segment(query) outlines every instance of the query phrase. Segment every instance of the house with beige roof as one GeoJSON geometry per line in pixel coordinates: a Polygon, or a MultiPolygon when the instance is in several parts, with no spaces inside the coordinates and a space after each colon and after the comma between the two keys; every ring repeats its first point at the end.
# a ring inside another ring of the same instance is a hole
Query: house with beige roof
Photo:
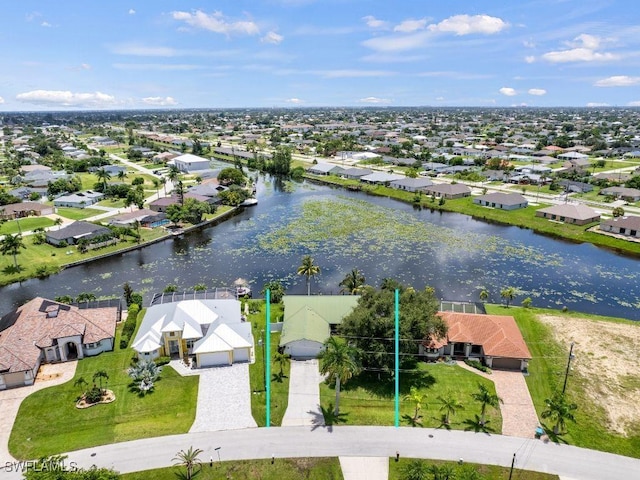
{"type": "Polygon", "coordinates": [[[240,362],[251,362],[254,358],[254,341],[250,323],[245,321],[241,314],[241,303],[234,299],[192,299],[153,305],[148,308],[133,342],[133,347],[140,359],[151,360],[161,356],[166,356],[187,359],[193,367],[205,367],[229,365],[240,362]]]}
{"type": "Polygon", "coordinates": [[[450,312],[439,312],[438,315],[442,317],[448,327],[446,338],[436,339],[431,339],[420,346],[420,354],[429,359],[435,359],[447,356],[463,359],[474,359],[482,362],[491,368],[527,371],[531,355],[514,318],[510,316],[492,315],[450,312]]]}
{"type": "Polygon", "coordinates": [[[536,211],[536,216],[549,219],[550,220],[579,225],[584,225],[595,222],[600,221],[600,215],[593,209],[581,204],[572,204],[567,203],[563,204],[555,205],[546,208],[540,209],[536,211]]]}
{"type": "Polygon", "coordinates": [[[33,384],[41,363],[64,362],[98,354],[113,349],[116,325],[120,318],[121,310],[117,307],[81,308],[38,297],[0,318],[0,390],[33,384]]]}

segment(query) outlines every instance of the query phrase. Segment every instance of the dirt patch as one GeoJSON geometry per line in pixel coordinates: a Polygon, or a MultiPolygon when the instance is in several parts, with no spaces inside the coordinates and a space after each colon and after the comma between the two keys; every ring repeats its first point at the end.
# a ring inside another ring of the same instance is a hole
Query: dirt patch
{"type": "Polygon", "coordinates": [[[640,402],[636,401],[640,393],[640,377],[638,373],[637,360],[640,349],[640,326],[602,321],[594,321],[589,319],[571,318],[545,315],[538,318],[553,328],[556,339],[565,345],[575,341],[574,352],[575,358],[571,366],[577,374],[589,380],[590,387],[585,391],[596,403],[604,408],[609,418],[611,430],[626,436],[629,425],[640,423],[640,402]]]}

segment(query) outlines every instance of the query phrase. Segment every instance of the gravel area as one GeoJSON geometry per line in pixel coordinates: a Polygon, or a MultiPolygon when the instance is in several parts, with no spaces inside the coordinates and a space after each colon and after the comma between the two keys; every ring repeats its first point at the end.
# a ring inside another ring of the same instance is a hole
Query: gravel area
{"type": "Polygon", "coordinates": [[[249,377],[249,365],[244,363],[227,366],[194,370],[193,372],[199,372],[200,379],[198,393],[196,418],[189,432],[198,432],[228,430],[258,427],[251,413],[251,395],[249,377]]]}
{"type": "Polygon", "coordinates": [[[43,364],[40,368],[34,385],[25,387],[16,388],[0,391],[0,434],[0,461],[4,466],[4,462],[14,459],[8,452],[8,445],[10,434],[20,406],[23,400],[32,393],[48,387],[64,383],[72,379],[76,372],[77,361],[52,364],[43,364]]]}

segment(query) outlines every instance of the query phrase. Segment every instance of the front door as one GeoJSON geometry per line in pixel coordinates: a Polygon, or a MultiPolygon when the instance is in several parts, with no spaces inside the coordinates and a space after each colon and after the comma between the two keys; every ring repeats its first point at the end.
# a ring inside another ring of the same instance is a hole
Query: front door
{"type": "Polygon", "coordinates": [[[170,339],[169,344],[170,355],[179,354],[179,345],[177,340],[171,340],[170,339]]]}

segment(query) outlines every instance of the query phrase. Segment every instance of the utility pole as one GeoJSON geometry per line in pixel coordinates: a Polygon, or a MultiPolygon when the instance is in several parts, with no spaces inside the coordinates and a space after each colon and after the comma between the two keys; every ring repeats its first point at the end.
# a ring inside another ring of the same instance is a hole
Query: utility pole
{"type": "Polygon", "coordinates": [[[566,389],[569,371],[571,363],[572,357],[573,359],[573,354],[574,342],[571,342],[570,346],[570,350],[566,369],[565,374],[564,382],[562,392],[563,396],[564,394],[566,389]]]}

